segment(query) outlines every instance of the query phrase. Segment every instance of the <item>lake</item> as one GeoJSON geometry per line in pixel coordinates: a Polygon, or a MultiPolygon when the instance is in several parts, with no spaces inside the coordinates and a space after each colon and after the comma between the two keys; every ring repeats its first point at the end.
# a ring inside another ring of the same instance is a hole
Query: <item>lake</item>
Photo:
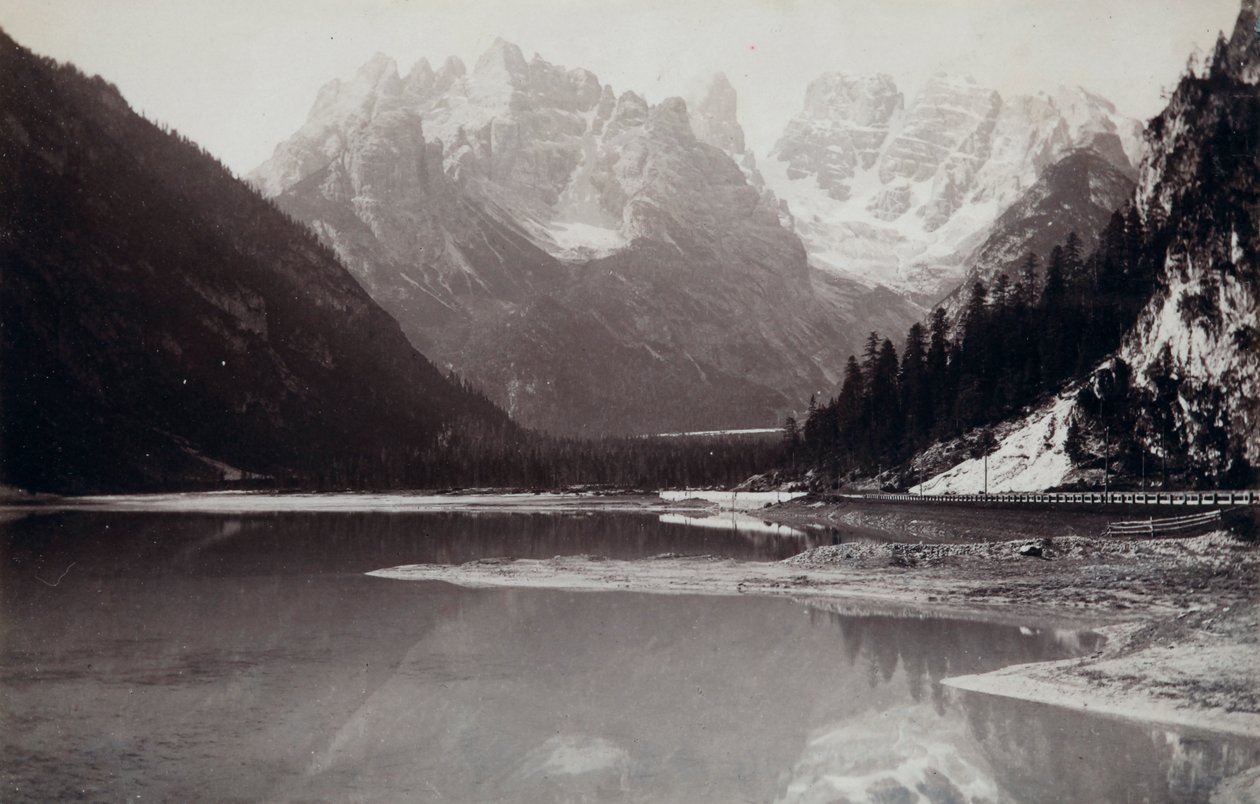
{"type": "Polygon", "coordinates": [[[1095,651],[1100,638],[1087,632],[810,605],[790,599],[472,589],[368,577],[371,570],[411,563],[583,554],[630,558],[680,552],[769,562],[836,538],[737,521],[696,523],[681,515],[595,512],[254,513],[232,514],[64,512],[14,516],[4,523],[0,569],[0,800],[705,801],[1204,801],[1218,780],[1260,762],[1257,742],[1103,717],[949,689],[940,678],[1095,651]]]}

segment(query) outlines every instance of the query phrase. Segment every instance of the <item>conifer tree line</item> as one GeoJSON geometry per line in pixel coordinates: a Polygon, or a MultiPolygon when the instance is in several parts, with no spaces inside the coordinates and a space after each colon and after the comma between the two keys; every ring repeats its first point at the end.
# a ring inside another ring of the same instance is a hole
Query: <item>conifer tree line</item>
{"type": "Polygon", "coordinates": [[[228,483],[223,486],[253,485],[262,488],[314,488],[320,490],[374,489],[424,489],[511,488],[540,491],[584,487],[653,490],[661,488],[729,488],[766,469],[784,463],[783,445],[778,438],[762,436],[557,438],[511,428],[492,430],[484,422],[468,419],[449,424],[432,444],[398,446],[373,452],[349,451],[313,467],[299,467],[248,483],[228,483]]]}
{"type": "Polygon", "coordinates": [[[1117,346],[1151,294],[1163,252],[1160,222],[1142,219],[1134,206],[1113,213],[1096,249],[1086,256],[1080,237],[1074,231],[1046,255],[1028,254],[1016,269],[999,274],[990,286],[978,281],[966,288],[966,299],[955,323],[942,306],[934,309],[926,323],[913,323],[900,345],[876,332],[869,333],[861,354],[849,356],[838,396],[822,402],[812,399],[803,425],[790,417],[785,423],[785,445],[794,468],[823,467],[834,477],[848,473],[869,474],[901,463],[931,444],[1001,420],[1086,373],[1117,346]]]}

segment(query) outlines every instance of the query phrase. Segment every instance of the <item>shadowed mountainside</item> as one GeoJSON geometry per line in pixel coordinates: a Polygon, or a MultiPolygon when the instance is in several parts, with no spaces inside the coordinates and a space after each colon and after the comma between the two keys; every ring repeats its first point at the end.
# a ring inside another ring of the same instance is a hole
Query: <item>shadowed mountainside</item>
{"type": "Polygon", "coordinates": [[[266,476],[301,482],[393,482],[408,463],[454,427],[500,431],[512,428],[506,416],[486,400],[449,381],[410,345],[393,319],[374,303],[329,250],[194,144],[135,115],[112,84],[31,54],[0,32],[0,325],[3,482],[28,488],[64,490],[129,489],[266,476]]]}

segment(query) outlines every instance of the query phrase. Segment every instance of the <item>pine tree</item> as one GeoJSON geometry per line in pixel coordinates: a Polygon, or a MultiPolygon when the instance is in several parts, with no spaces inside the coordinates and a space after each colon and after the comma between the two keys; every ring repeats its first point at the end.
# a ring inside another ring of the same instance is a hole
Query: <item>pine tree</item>
{"type": "Polygon", "coordinates": [[[835,405],[837,413],[837,427],[839,434],[839,448],[851,456],[856,454],[865,408],[865,383],[862,370],[855,356],[850,355],[846,364],[844,380],[835,405]]]}
{"type": "Polygon", "coordinates": [[[1041,297],[1041,305],[1046,308],[1057,308],[1062,305],[1066,294],[1066,268],[1067,264],[1063,247],[1056,245],[1051,251],[1050,257],[1046,269],[1045,281],[1041,297]]]}
{"type": "Polygon", "coordinates": [[[1075,231],[1070,231],[1064,243],[1063,248],[1064,274],[1070,278],[1077,276],[1083,266],[1083,259],[1082,254],[1083,250],[1081,240],[1075,231]]]}
{"type": "Polygon", "coordinates": [[[1041,359],[1042,383],[1047,389],[1055,387],[1073,364],[1075,356],[1075,347],[1067,336],[1071,322],[1066,319],[1066,307],[1067,295],[1065,277],[1065,256],[1063,248],[1057,245],[1052,249],[1046,270],[1046,277],[1038,312],[1042,323],[1039,351],[1041,359]]]}
{"type": "Polygon", "coordinates": [[[1037,256],[1030,250],[1021,266],[1020,280],[1018,286],[1019,296],[1025,307],[1031,308],[1037,303],[1037,270],[1039,263],[1037,256]]]}
{"type": "Polygon", "coordinates": [[[864,346],[862,363],[863,376],[869,386],[872,381],[881,343],[881,338],[877,332],[871,331],[868,335],[864,346]]]}
{"type": "Polygon", "coordinates": [[[983,375],[988,356],[988,320],[987,289],[982,282],[975,282],[971,287],[967,303],[962,314],[961,327],[959,372],[961,381],[976,380],[983,375]]]}
{"type": "Polygon", "coordinates": [[[949,337],[949,325],[944,308],[935,308],[931,316],[927,360],[927,376],[926,380],[933,402],[932,420],[933,424],[932,435],[943,435],[946,431],[946,424],[952,414],[952,399],[955,392],[949,358],[952,347],[949,337]]]}
{"type": "Polygon", "coordinates": [[[801,449],[802,439],[800,428],[795,417],[788,415],[784,421],[783,434],[783,444],[787,453],[790,469],[795,470],[797,466],[801,449]]]}
{"type": "Polygon", "coordinates": [[[933,399],[927,376],[927,332],[921,323],[915,322],[909,329],[903,350],[899,378],[901,405],[905,420],[906,441],[908,448],[915,449],[925,444],[932,427],[933,399]]]}
{"type": "Polygon", "coordinates": [[[996,279],[990,301],[991,305],[997,310],[1008,308],[1014,303],[1014,294],[1010,277],[1006,273],[1002,273],[996,279]]]}
{"type": "Polygon", "coordinates": [[[884,339],[880,345],[870,389],[871,428],[873,453],[871,457],[881,461],[895,456],[897,447],[902,441],[902,419],[897,381],[899,365],[896,349],[890,339],[884,339]]]}

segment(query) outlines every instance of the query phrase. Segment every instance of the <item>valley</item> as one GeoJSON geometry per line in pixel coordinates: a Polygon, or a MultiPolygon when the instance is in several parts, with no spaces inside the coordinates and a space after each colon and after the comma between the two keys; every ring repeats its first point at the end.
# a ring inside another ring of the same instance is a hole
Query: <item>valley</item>
{"type": "Polygon", "coordinates": [[[979,13],[975,4],[626,4],[547,1],[468,8],[433,2],[206,4],[14,2],[0,9],[0,780],[4,800],[474,801],[1243,802],[1260,796],[1257,498],[1260,481],[1260,14],[1256,0],[1158,4],[1138,27],[1109,4],[1042,4],[1019,14],[979,13]]]}

